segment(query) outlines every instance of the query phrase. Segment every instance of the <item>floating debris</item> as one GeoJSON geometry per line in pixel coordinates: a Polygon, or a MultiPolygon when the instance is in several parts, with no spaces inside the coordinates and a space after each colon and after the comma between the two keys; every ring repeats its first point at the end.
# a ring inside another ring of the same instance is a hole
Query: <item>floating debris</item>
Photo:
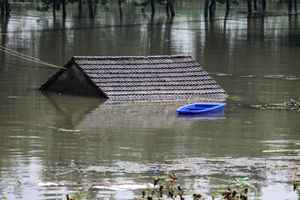
{"type": "Polygon", "coordinates": [[[42,182],[37,184],[39,185],[37,186],[42,187],[55,187],[61,185],[59,183],[51,182],[42,182]]]}
{"type": "Polygon", "coordinates": [[[271,79],[281,79],[285,77],[285,75],[265,75],[264,78],[271,79]]]}
{"type": "Polygon", "coordinates": [[[300,152],[300,149],[274,149],[272,150],[264,150],[261,152],[266,153],[295,153],[300,152]]]}
{"type": "Polygon", "coordinates": [[[96,184],[92,186],[92,189],[103,190],[119,191],[124,190],[134,190],[147,189],[152,188],[155,186],[152,184],[137,184],[130,183],[126,184],[122,184],[108,185],[104,185],[96,184]]]}
{"type": "Polygon", "coordinates": [[[263,78],[270,79],[279,79],[292,81],[299,80],[299,77],[292,75],[266,75],[262,77],[265,77],[263,78]]]}
{"type": "Polygon", "coordinates": [[[285,80],[294,81],[295,80],[299,80],[299,77],[295,76],[287,76],[284,78],[285,80]]]}
{"type": "Polygon", "coordinates": [[[74,129],[66,129],[62,128],[58,128],[56,129],[60,132],[67,132],[78,133],[82,130],[74,129]]]}
{"type": "Polygon", "coordinates": [[[263,109],[264,108],[263,105],[259,104],[254,104],[249,106],[252,108],[257,109],[263,109]]]}
{"type": "Polygon", "coordinates": [[[240,78],[255,78],[257,76],[253,75],[249,74],[250,75],[241,75],[240,78]]]}
{"type": "Polygon", "coordinates": [[[256,104],[250,105],[251,108],[263,110],[282,110],[295,111],[300,112],[300,102],[296,100],[291,98],[289,100],[282,103],[277,103],[263,104],[256,104]]]}
{"type": "Polygon", "coordinates": [[[8,99],[19,99],[21,97],[19,96],[7,96],[8,99]]]}
{"type": "Polygon", "coordinates": [[[242,101],[242,98],[239,96],[233,95],[229,95],[231,96],[228,96],[227,100],[229,101],[238,102],[242,101]]]}
{"type": "Polygon", "coordinates": [[[216,76],[223,77],[227,77],[232,76],[232,74],[222,73],[217,73],[216,76]]]}
{"type": "Polygon", "coordinates": [[[38,186],[41,187],[59,187],[64,186],[68,187],[72,186],[76,186],[76,183],[68,182],[61,181],[59,182],[42,182],[38,183],[38,186]]]}

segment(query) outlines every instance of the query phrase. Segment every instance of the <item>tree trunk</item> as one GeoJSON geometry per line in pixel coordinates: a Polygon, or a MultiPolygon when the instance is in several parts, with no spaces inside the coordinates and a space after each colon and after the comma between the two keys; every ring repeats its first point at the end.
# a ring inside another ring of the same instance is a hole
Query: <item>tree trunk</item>
{"type": "Polygon", "coordinates": [[[288,0],[288,14],[291,14],[292,12],[292,0],[288,0]]]}
{"type": "Polygon", "coordinates": [[[155,0],[150,0],[151,6],[151,17],[153,18],[155,14],[155,0]]]}
{"type": "Polygon", "coordinates": [[[228,16],[230,9],[230,0],[226,0],[226,16],[228,16]]]}
{"type": "Polygon", "coordinates": [[[82,14],[82,0],[78,0],[78,14],[80,18],[82,14]]]}
{"type": "Polygon", "coordinates": [[[252,0],[247,0],[248,13],[250,13],[248,14],[252,13],[252,0]]]}
{"type": "Polygon", "coordinates": [[[174,1],[175,0],[167,0],[166,9],[166,11],[168,18],[170,15],[171,12],[171,17],[174,17],[175,16],[174,1]]]}
{"type": "Polygon", "coordinates": [[[8,18],[10,14],[10,5],[8,0],[1,0],[0,3],[1,17],[3,18],[5,18],[3,17],[8,18]]]}
{"type": "Polygon", "coordinates": [[[253,0],[253,2],[254,10],[257,11],[258,9],[257,0],[253,0]]]}
{"type": "Polygon", "coordinates": [[[92,0],[87,0],[89,11],[89,16],[90,18],[94,18],[95,17],[94,8],[94,1],[92,0]]]}
{"type": "Polygon", "coordinates": [[[170,17],[169,6],[169,0],[167,0],[166,7],[166,13],[167,17],[170,17]]]}
{"type": "Polygon", "coordinates": [[[118,0],[119,12],[120,21],[122,22],[123,20],[123,15],[122,4],[122,0],[118,0]]]}
{"type": "Polygon", "coordinates": [[[62,17],[64,21],[66,18],[66,0],[62,0],[62,13],[63,11],[62,17]]]}
{"type": "Polygon", "coordinates": [[[204,15],[206,20],[208,18],[209,6],[209,1],[211,0],[205,0],[204,11],[204,15]]]}
{"type": "Polygon", "coordinates": [[[52,9],[53,13],[53,18],[56,19],[56,0],[53,0],[53,11],[52,9]]]}
{"type": "Polygon", "coordinates": [[[261,0],[262,6],[262,11],[265,12],[266,8],[266,0],[261,0]]]}
{"type": "Polygon", "coordinates": [[[291,14],[297,14],[297,0],[289,0],[288,3],[288,13],[291,14]]]}
{"type": "Polygon", "coordinates": [[[1,0],[0,2],[1,12],[1,17],[3,18],[5,10],[3,9],[5,9],[4,4],[5,3],[1,0]]]}
{"type": "Polygon", "coordinates": [[[216,9],[216,0],[210,0],[211,2],[211,3],[209,7],[209,11],[210,17],[214,17],[216,9]]]}

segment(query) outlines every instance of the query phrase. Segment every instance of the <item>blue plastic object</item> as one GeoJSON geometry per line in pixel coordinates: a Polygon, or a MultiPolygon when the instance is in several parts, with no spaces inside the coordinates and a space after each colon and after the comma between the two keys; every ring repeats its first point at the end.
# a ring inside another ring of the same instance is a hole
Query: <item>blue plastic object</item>
{"type": "Polygon", "coordinates": [[[188,104],[180,107],[176,110],[178,114],[192,115],[197,114],[206,114],[219,112],[223,112],[225,107],[226,103],[218,103],[220,102],[212,103],[208,102],[204,102],[202,103],[198,103],[188,104]]]}

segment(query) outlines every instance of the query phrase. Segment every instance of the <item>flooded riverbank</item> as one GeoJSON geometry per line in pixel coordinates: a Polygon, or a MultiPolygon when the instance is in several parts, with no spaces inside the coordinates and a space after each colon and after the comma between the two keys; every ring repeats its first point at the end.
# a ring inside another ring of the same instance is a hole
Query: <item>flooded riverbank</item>
{"type": "Polygon", "coordinates": [[[235,12],[224,22],[222,7],[216,20],[206,23],[203,19],[202,7],[195,1],[177,6],[177,15],[172,23],[162,14],[157,16],[151,21],[147,16],[143,18],[139,12],[125,16],[122,23],[112,12],[101,13],[94,21],[69,16],[64,24],[59,20],[53,22],[51,15],[34,12],[15,11],[7,23],[1,23],[1,44],[17,51],[33,56],[50,63],[62,66],[74,55],[101,55],[105,56],[174,54],[192,55],[226,91],[229,96],[224,116],[219,118],[178,118],[175,109],[186,102],[164,103],[148,103],[105,104],[97,99],[71,96],[45,95],[36,89],[58,69],[33,64],[0,52],[0,142],[0,196],[9,199],[64,199],[66,194],[81,191],[86,191],[93,186],[87,199],[133,199],[141,195],[141,190],[159,174],[166,174],[172,171],[180,177],[180,183],[186,190],[187,196],[197,191],[207,195],[226,188],[229,181],[239,177],[248,177],[250,183],[256,187],[257,191],[250,191],[249,199],[277,200],[288,199],[298,199],[298,190],[294,191],[292,182],[299,177],[299,149],[300,137],[299,112],[282,110],[268,110],[252,109],[251,105],[274,103],[281,103],[291,98],[299,100],[300,95],[300,71],[299,67],[300,39],[300,31],[298,17],[285,15],[247,18],[242,12],[235,12]]]}

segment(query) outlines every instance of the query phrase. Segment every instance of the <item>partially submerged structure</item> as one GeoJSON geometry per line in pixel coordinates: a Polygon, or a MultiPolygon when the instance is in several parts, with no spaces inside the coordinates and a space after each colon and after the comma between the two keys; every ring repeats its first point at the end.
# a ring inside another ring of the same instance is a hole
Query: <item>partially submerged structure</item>
{"type": "Polygon", "coordinates": [[[76,56],[71,59],[64,67],[50,78],[46,83],[41,86],[40,90],[53,91],[59,93],[92,96],[97,96],[119,102],[126,101],[164,101],[187,100],[197,97],[209,101],[223,101],[226,95],[224,90],[208,75],[192,57],[188,56],[150,56],[146,57],[140,56],[136,57],[130,56],[113,57],[93,56],[76,56]]]}

